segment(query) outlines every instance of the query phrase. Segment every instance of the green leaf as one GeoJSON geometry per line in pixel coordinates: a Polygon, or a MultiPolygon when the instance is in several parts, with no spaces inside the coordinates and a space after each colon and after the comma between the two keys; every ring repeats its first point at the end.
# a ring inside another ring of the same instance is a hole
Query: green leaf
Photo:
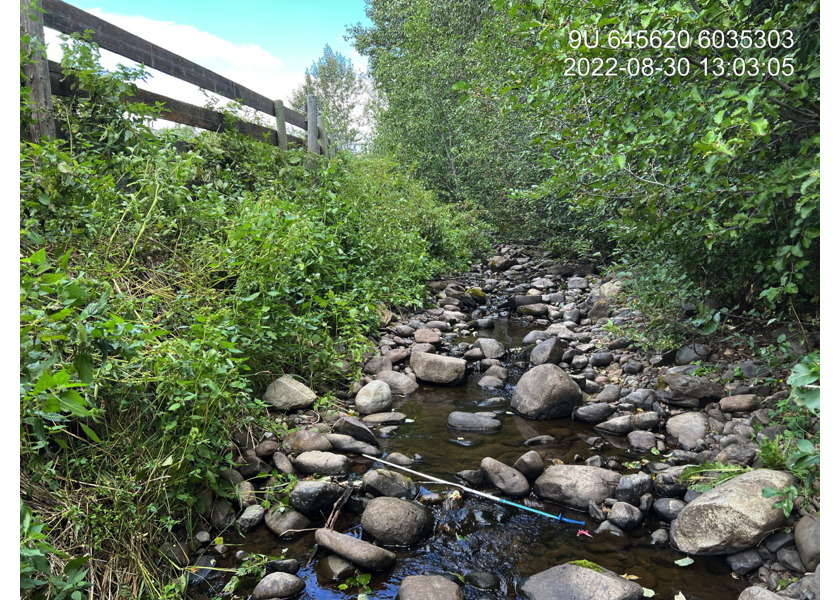
{"type": "Polygon", "coordinates": [[[694,563],[693,559],[689,557],[685,557],[685,558],[674,561],[676,565],[683,567],[688,566],[694,563]]]}
{"type": "Polygon", "coordinates": [[[751,122],[750,125],[751,129],[759,136],[763,136],[767,134],[769,129],[769,122],[764,118],[751,122]]]}
{"type": "Polygon", "coordinates": [[[40,265],[44,263],[46,259],[46,252],[45,248],[41,248],[32,255],[26,260],[31,263],[36,265],[40,265]]]}
{"type": "Polygon", "coordinates": [[[94,441],[98,443],[102,443],[100,439],[97,435],[90,427],[85,424],[80,422],[79,424],[83,431],[94,441]]]}
{"type": "Polygon", "coordinates": [[[651,589],[644,587],[643,588],[643,597],[648,598],[653,598],[655,595],[655,591],[651,589]]]}
{"type": "Polygon", "coordinates": [[[624,169],[626,162],[626,158],[624,154],[617,154],[613,156],[613,160],[618,167],[620,169],[624,169]]]}
{"type": "Polygon", "coordinates": [[[74,357],[73,364],[81,381],[86,384],[91,384],[93,377],[93,358],[88,354],[78,354],[74,357]]]}
{"type": "Polygon", "coordinates": [[[80,394],[74,390],[66,390],[59,395],[59,405],[61,409],[72,414],[77,417],[88,417],[91,413],[86,407],[86,403],[80,394]]]}
{"type": "Polygon", "coordinates": [[[454,91],[459,91],[466,90],[470,89],[470,85],[468,82],[464,81],[459,81],[452,86],[451,90],[454,91]]]}
{"type": "Polygon", "coordinates": [[[762,497],[766,498],[770,498],[783,495],[778,489],[770,487],[764,487],[762,490],[762,497]]]}

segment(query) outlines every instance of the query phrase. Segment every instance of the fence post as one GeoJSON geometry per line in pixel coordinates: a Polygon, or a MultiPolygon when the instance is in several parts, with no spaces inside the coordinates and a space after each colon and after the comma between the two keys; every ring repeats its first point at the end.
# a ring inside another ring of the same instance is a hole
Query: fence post
{"type": "Polygon", "coordinates": [[[320,149],[320,153],[325,156],[329,156],[328,139],[326,133],[326,129],[324,119],[322,115],[319,115],[318,120],[319,141],[320,149]]]}
{"type": "Polygon", "coordinates": [[[278,146],[281,151],[286,151],[288,148],[288,143],[286,130],[285,113],[285,108],[282,100],[275,100],[274,103],[275,111],[278,146]]]}
{"type": "Polygon", "coordinates": [[[30,40],[27,54],[31,53],[31,61],[24,66],[24,73],[31,91],[30,100],[34,122],[30,126],[30,137],[32,142],[38,142],[44,137],[50,140],[55,139],[56,131],[53,116],[53,106],[50,86],[48,62],[45,53],[45,40],[42,14],[39,10],[41,6],[41,0],[35,0],[34,7],[32,0],[21,0],[20,20],[22,31],[29,36],[30,40]]]}
{"type": "Polygon", "coordinates": [[[307,151],[315,154],[319,154],[318,137],[318,126],[317,99],[315,95],[307,95],[307,132],[306,147],[307,151]]]}

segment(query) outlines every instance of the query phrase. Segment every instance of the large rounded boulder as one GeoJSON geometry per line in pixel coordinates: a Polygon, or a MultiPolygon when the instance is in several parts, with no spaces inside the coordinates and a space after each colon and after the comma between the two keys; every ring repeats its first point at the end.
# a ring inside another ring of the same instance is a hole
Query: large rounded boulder
{"type": "Polygon", "coordinates": [[[370,501],[362,514],[361,527],[383,545],[392,545],[407,546],[417,543],[431,534],[434,526],[434,517],[429,509],[409,501],[383,496],[370,501]]]}
{"type": "Polygon", "coordinates": [[[410,365],[419,380],[439,384],[450,385],[459,384],[464,378],[466,370],[466,360],[453,357],[417,352],[411,354],[410,365]]]}
{"type": "Polygon", "coordinates": [[[375,380],[364,386],[358,393],[355,399],[356,410],[362,415],[366,415],[389,411],[392,406],[392,392],[390,386],[385,381],[375,380]]]}
{"type": "Polygon", "coordinates": [[[606,600],[642,600],[644,589],[640,585],[618,576],[614,573],[591,563],[581,566],[571,563],[556,566],[525,579],[522,584],[521,590],[525,597],[531,600],[567,599],[606,600]]]}
{"type": "Polygon", "coordinates": [[[582,394],[580,388],[562,368],[553,364],[545,364],[534,367],[524,374],[515,387],[511,407],[518,413],[526,417],[536,419],[552,419],[563,418],[571,416],[573,409],[582,401],[582,394]]]}
{"type": "Polygon", "coordinates": [[[794,477],[788,473],[766,469],[762,469],[741,474],[705,493],[688,504],[671,524],[671,539],[674,546],[682,552],[695,555],[712,555],[731,554],[755,546],[772,531],[781,526],[785,519],[783,511],[772,507],[776,498],[764,498],[761,491],[767,487],[783,489],[795,481],[794,477]]]}
{"type": "Polygon", "coordinates": [[[582,511],[588,510],[590,501],[600,504],[613,495],[621,479],[620,474],[607,469],[578,465],[557,465],[547,468],[544,473],[537,478],[534,484],[534,490],[537,496],[582,511]]]}

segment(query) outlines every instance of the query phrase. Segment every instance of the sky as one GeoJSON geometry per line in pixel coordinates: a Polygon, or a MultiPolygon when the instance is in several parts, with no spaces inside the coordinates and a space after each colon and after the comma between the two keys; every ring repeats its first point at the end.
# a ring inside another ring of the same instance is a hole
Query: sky
{"type": "MultiPolygon", "coordinates": [[[[305,70],[322,55],[325,45],[351,59],[358,69],[366,70],[366,62],[344,38],[348,26],[361,22],[369,26],[364,0],[311,0],[304,2],[289,0],[276,0],[271,2],[210,0],[202,1],[146,0],[142,2],[123,0],[70,0],[69,4],[86,11],[272,99],[287,100],[293,90],[303,82],[305,70]]],[[[195,86],[149,69],[152,76],[139,86],[182,101],[203,105],[207,99],[195,86]]],[[[61,52],[58,32],[47,29],[46,36],[49,59],[60,60],[61,52]]],[[[102,63],[105,68],[113,68],[118,63],[135,66],[132,61],[103,50],[102,63]]]]}

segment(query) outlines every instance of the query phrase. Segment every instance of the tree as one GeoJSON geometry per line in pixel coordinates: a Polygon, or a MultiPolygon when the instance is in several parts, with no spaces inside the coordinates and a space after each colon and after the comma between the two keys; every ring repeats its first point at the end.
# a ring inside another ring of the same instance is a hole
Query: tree
{"type": "Polygon", "coordinates": [[[343,147],[353,148],[360,141],[362,112],[364,101],[364,74],[356,70],[350,59],[332,50],[330,46],[326,45],[322,56],[305,71],[305,82],[293,91],[289,101],[292,108],[301,112],[306,112],[306,96],[315,95],[317,99],[319,115],[324,115],[328,135],[343,147]]]}
{"type": "Polygon", "coordinates": [[[495,9],[507,9],[529,49],[530,65],[511,76],[510,85],[521,90],[511,101],[511,109],[539,112],[542,144],[555,167],[549,200],[555,206],[552,227],[561,228],[568,212],[582,211],[594,225],[611,224],[605,234],[648,257],[674,258],[682,273],[729,304],[762,302],[774,308],[794,307],[810,311],[818,307],[819,282],[820,76],[819,1],[810,0],[782,3],[760,1],[729,3],[701,0],[684,3],[667,0],[602,0],[595,11],[581,4],[527,0],[495,0],[495,9]],[[681,31],[680,43],[667,43],[681,31]],[[589,43],[579,43],[585,33],[589,43]]]}
{"type": "Polygon", "coordinates": [[[366,11],[372,25],[367,27],[360,24],[350,29],[356,49],[370,60],[370,73],[384,97],[386,108],[378,115],[374,141],[375,148],[414,168],[417,175],[431,188],[453,202],[476,201],[499,217],[498,222],[506,228],[521,222],[511,218],[509,188],[515,185],[529,186],[548,175],[539,162],[541,152],[530,144],[532,125],[524,111],[503,113],[501,102],[484,92],[489,88],[502,87],[507,81],[508,64],[524,60],[523,48],[510,32],[510,22],[506,14],[490,10],[487,0],[369,0],[366,11]],[[466,80],[472,85],[469,95],[453,89],[453,84],[466,80]]]}

